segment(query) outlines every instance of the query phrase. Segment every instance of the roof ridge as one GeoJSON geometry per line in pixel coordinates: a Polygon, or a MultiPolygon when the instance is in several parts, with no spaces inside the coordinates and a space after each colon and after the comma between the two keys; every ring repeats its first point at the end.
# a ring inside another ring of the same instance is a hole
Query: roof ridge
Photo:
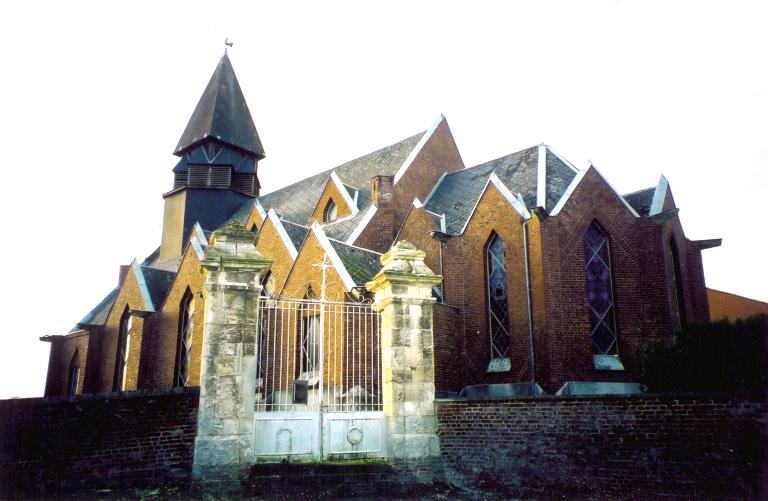
{"type": "Polygon", "coordinates": [[[485,166],[492,163],[509,157],[515,155],[525,152],[529,150],[538,149],[539,145],[538,144],[533,146],[516,151],[484,162],[476,165],[448,173],[448,175],[455,174],[461,172],[466,171],[480,167],[485,166]]]}

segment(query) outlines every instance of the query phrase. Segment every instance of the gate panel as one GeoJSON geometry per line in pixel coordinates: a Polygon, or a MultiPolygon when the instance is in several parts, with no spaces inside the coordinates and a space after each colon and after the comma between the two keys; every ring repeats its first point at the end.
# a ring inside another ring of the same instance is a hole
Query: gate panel
{"type": "Polygon", "coordinates": [[[280,457],[305,456],[321,459],[333,454],[348,454],[362,456],[383,456],[383,405],[381,394],[379,315],[366,304],[305,300],[277,300],[261,297],[257,355],[258,362],[256,388],[254,448],[256,455],[280,457]]]}

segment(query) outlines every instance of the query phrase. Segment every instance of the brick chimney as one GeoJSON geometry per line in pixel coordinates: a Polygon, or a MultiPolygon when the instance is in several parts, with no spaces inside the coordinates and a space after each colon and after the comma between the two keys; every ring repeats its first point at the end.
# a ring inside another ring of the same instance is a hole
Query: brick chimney
{"type": "Polygon", "coordinates": [[[378,207],[385,206],[392,202],[393,192],[394,176],[377,175],[371,178],[371,186],[372,202],[378,207]]]}

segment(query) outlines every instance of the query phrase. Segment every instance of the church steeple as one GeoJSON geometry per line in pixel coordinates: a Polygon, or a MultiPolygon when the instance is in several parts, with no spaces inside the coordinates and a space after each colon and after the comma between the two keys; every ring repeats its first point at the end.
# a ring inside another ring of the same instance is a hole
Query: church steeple
{"type": "Polygon", "coordinates": [[[227,53],[225,53],[218,64],[189,121],[175,149],[174,154],[180,156],[186,151],[207,139],[214,139],[244,151],[259,159],[265,158],[265,153],[248,107],[227,53]]]}
{"type": "Polygon", "coordinates": [[[266,156],[241,89],[228,56],[225,51],[206,87],[174,151],[181,158],[173,169],[174,177],[173,190],[165,194],[165,210],[160,260],[178,258],[195,223],[199,223],[204,230],[213,230],[219,226],[248,201],[259,195],[260,186],[257,173],[258,161],[266,156]]]}

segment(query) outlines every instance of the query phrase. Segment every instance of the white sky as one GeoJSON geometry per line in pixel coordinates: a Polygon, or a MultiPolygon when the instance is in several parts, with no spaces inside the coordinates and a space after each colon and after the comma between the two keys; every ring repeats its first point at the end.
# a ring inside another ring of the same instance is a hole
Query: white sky
{"type": "Polygon", "coordinates": [[[7,236],[1,251],[4,283],[1,290],[0,398],[43,395],[49,345],[37,339],[46,334],[64,334],[116,284],[119,265],[147,255],[159,245],[163,208],[161,194],[172,188],[173,149],[222,52],[225,36],[236,43],[230,55],[268,156],[259,166],[265,193],[423,130],[445,113],[468,167],[543,142],[582,169],[590,159],[619,191],[627,192],[655,185],[662,172],[670,180],[687,236],[692,239],[723,238],[723,247],[704,251],[707,285],[768,302],[764,197],[768,182],[768,13],[759,2],[428,2],[303,2],[161,2],[4,2],[0,8],[0,139],[3,179],[0,185],[0,223],[7,236]]]}

